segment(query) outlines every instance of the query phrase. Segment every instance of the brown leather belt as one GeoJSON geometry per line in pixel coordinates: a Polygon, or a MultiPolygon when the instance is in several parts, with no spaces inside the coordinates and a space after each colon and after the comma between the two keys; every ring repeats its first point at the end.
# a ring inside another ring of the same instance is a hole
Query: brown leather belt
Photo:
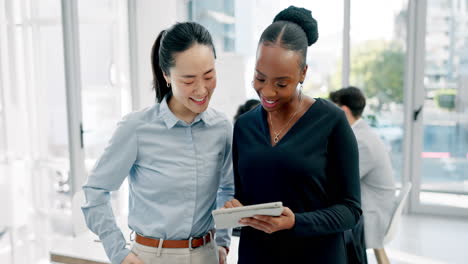
{"type": "MultiPolygon", "coordinates": [[[[210,232],[204,236],[200,238],[194,238],[190,240],[163,240],[163,243],[162,248],[196,248],[204,245],[210,242],[211,240],[210,232]],[[190,243],[191,241],[191,245],[190,247],[190,243]]],[[[146,237],[136,234],[136,236],[135,241],[140,244],[143,245],[151,247],[159,247],[160,240],[146,237]]]]}

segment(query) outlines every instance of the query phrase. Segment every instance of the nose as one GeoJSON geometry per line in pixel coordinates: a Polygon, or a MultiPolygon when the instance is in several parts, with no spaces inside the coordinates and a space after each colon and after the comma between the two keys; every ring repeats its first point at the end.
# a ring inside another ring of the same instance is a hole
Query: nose
{"type": "Polygon", "coordinates": [[[260,90],[261,95],[267,98],[271,98],[276,96],[276,89],[275,89],[268,83],[266,83],[260,90]]]}
{"type": "Polygon", "coordinates": [[[198,96],[204,96],[208,94],[207,84],[206,83],[202,81],[203,82],[199,82],[194,91],[194,94],[198,96]]]}

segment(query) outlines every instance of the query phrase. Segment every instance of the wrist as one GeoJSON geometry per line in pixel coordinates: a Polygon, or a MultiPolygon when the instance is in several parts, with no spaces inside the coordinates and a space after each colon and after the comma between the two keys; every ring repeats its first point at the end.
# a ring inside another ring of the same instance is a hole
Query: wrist
{"type": "Polygon", "coordinates": [[[290,225],[289,224],[288,229],[293,229],[295,225],[295,214],[292,214],[292,217],[290,225]]]}
{"type": "Polygon", "coordinates": [[[229,247],[225,246],[219,246],[225,249],[226,253],[226,255],[228,255],[230,250],[229,247]]]}

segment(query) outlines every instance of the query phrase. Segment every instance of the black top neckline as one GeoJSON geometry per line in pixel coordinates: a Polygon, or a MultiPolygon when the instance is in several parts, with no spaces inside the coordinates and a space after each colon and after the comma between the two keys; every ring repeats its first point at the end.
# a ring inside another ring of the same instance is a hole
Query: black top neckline
{"type": "Polygon", "coordinates": [[[291,130],[296,130],[299,126],[303,119],[312,112],[311,110],[315,109],[314,105],[315,105],[319,102],[321,103],[323,99],[319,98],[314,98],[315,102],[311,105],[309,107],[305,112],[291,127],[278,142],[274,145],[271,144],[271,138],[270,131],[268,123],[267,112],[263,107],[262,105],[259,105],[260,111],[260,116],[262,127],[264,134],[264,138],[266,139],[266,143],[269,147],[274,148],[278,147],[283,141],[287,141],[289,134],[292,134],[291,130]]]}

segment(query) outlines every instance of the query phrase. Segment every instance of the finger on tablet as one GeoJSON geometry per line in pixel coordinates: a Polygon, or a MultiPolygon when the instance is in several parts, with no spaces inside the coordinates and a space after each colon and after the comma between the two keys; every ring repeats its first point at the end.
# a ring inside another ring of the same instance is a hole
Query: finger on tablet
{"type": "Polygon", "coordinates": [[[233,199],[232,201],[231,199],[231,203],[233,204],[233,207],[238,207],[243,206],[237,199],[233,199]]]}
{"type": "Polygon", "coordinates": [[[231,201],[227,201],[224,205],[223,208],[232,208],[233,206],[231,201]]]}

